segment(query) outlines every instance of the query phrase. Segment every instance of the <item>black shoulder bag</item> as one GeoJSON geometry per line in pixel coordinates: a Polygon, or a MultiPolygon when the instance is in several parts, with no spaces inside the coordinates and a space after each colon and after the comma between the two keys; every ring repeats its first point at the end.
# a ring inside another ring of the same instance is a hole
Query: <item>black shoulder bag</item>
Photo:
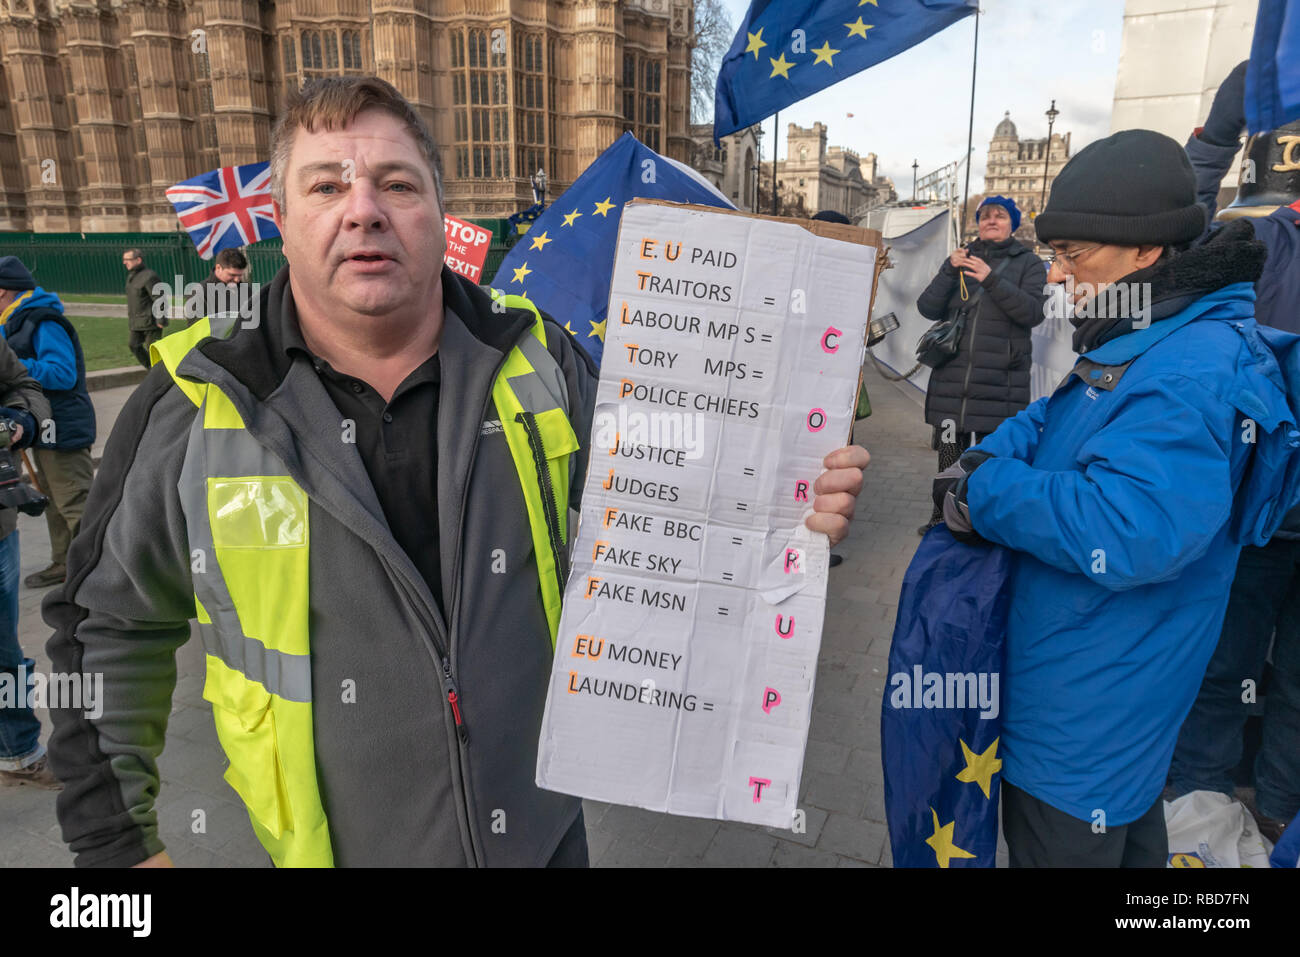
{"type": "MultiPolygon", "coordinates": [[[[952,359],[958,354],[968,318],[979,306],[984,287],[981,283],[966,301],[955,307],[952,316],[937,323],[923,334],[916,348],[916,358],[919,363],[937,369],[952,359]]],[[[1005,268],[1011,257],[1006,255],[992,268],[991,275],[996,276],[1005,268]]],[[[965,274],[959,270],[959,282],[963,281],[965,274]]]]}

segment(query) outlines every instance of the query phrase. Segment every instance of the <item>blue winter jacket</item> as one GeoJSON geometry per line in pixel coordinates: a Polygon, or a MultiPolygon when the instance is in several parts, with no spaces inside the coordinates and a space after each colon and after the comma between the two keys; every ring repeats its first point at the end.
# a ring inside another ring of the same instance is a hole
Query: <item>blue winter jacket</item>
{"type": "MultiPolygon", "coordinates": [[[[1219,636],[1240,547],[1265,542],[1300,491],[1300,445],[1281,370],[1253,320],[1254,285],[1240,281],[1205,296],[1175,315],[1112,340],[1084,355],[1058,390],[1006,422],[977,448],[993,454],[969,479],[967,495],[973,525],[984,538],[1016,550],[1008,630],[1001,751],[1005,779],[1067,814],[1116,826],[1130,823],[1151,808],[1162,789],[1180,725],[1190,709],[1219,636]]],[[[1300,348],[1293,348],[1287,362],[1300,367],[1300,348]]]]}
{"type": "Polygon", "coordinates": [[[96,436],[96,422],[93,403],[88,394],[84,358],[75,328],[65,317],[62,302],[39,286],[22,298],[3,325],[2,332],[9,345],[41,387],[50,402],[55,429],[52,435],[47,436],[43,427],[34,446],[63,451],[84,449],[92,446],[96,436]]]}

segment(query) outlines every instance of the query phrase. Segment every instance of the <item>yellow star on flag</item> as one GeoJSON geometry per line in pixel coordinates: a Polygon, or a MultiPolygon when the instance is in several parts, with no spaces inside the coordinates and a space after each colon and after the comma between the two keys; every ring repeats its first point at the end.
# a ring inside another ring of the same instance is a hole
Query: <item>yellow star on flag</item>
{"type": "Polygon", "coordinates": [[[848,37],[858,35],[865,39],[867,37],[866,30],[874,28],[873,25],[868,25],[864,23],[862,17],[859,17],[855,23],[846,23],[843,25],[849,29],[848,37]]]}
{"type": "Polygon", "coordinates": [[[996,738],[985,752],[977,755],[969,748],[965,741],[958,738],[967,766],[956,775],[957,780],[967,783],[978,783],[987,800],[991,798],[991,778],[1002,768],[1002,761],[996,757],[996,751],[1000,738],[996,738]]]}
{"type": "Polygon", "coordinates": [[[589,337],[596,337],[602,342],[605,340],[607,319],[599,322],[591,321],[592,330],[589,334],[589,337]]]}
{"type": "Polygon", "coordinates": [[[779,75],[789,80],[788,71],[795,63],[786,61],[783,51],[778,59],[769,58],[773,68],[769,78],[773,78],[779,75]]]}
{"type": "Polygon", "coordinates": [[[526,262],[520,267],[515,269],[512,282],[522,283],[525,276],[533,272],[528,267],[526,262]]]}
{"type": "Polygon", "coordinates": [[[931,808],[935,833],[924,841],[935,851],[937,861],[940,868],[948,869],[951,858],[973,858],[975,855],[956,846],[953,842],[953,832],[955,825],[955,821],[941,827],[937,812],[931,808]]]}
{"type": "Polygon", "coordinates": [[[611,201],[611,197],[607,196],[605,201],[595,203],[595,213],[605,217],[610,209],[615,205],[611,201]]]}
{"type": "Polygon", "coordinates": [[[573,331],[568,320],[563,327],[572,335],[573,331]]]}
{"type": "Polygon", "coordinates": [[[815,48],[811,51],[817,56],[814,64],[824,62],[828,65],[833,67],[833,56],[841,51],[837,49],[832,49],[828,41],[820,48],[815,48]]]}
{"type": "Polygon", "coordinates": [[[530,237],[533,244],[531,249],[536,250],[544,250],[544,246],[549,242],[553,241],[548,237],[547,232],[543,232],[541,235],[534,237],[530,237]]]}
{"type": "Polygon", "coordinates": [[[767,45],[762,39],[763,28],[760,28],[757,33],[747,33],[748,43],[745,53],[753,53],[757,61],[759,54],[759,50],[767,45]]]}
{"type": "Polygon", "coordinates": [[[859,0],[859,6],[867,5],[865,4],[869,3],[878,7],[878,0],[859,0]]]}
{"type": "Polygon", "coordinates": [[[562,226],[572,226],[574,221],[582,215],[576,209],[563,217],[564,221],[562,226]]]}

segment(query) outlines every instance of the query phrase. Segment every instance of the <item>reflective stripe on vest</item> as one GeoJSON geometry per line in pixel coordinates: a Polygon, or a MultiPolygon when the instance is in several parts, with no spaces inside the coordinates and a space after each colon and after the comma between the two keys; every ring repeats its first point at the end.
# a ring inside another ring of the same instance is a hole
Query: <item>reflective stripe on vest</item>
{"type": "MultiPolygon", "coordinates": [[[[256,835],[278,866],[332,866],[333,859],[328,827],[318,787],[314,750],[309,626],[309,501],[281,461],[248,433],[238,411],[218,386],[181,377],[176,370],[190,349],[211,334],[228,335],[236,324],[234,317],[203,320],[150,346],[154,363],[162,362],[181,391],[198,407],[178,485],[190,543],[197,618],[208,668],[203,696],[212,703],[217,733],[231,764],[224,776],[246,804],[256,835]]],[[[536,317],[531,331],[508,355],[492,391],[526,504],[538,569],[540,591],[554,648],[567,554],[565,550],[570,455],[579,445],[567,417],[567,388],[559,366],[546,350],[543,323],[534,306],[520,297],[501,297],[508,307],[528,308],[536,317]]]]}

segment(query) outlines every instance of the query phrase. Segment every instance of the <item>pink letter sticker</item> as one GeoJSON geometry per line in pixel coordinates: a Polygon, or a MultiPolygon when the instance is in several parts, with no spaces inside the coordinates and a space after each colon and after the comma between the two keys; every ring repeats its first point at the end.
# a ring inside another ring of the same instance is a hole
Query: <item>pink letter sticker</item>
{"type": "Polygon", "coordinates": [[[761,707],[764,712],[769,714],[773,708],[781,703],[781,696],[777,690],[767,686],[765,689],[763,703],[761,707]]]}
{"type": "Polygon", "coordinates": [[[754,788],[754,794],[753,803],[760,803],[762,788],[771,784],[770,779],[755,778],[751,776],[749,779],[749,786],[754,788]]]}
{"type": "Polygon", "coordinates": [[[807,424],[810,431],[817,432],[823,429],[826,424],[826,415],[823,409],[815,408],[808,413],[807,420],[807,424]]]}
{"type": "Polygon", "coordinates": [[[775,629],[777,634],[783,639],[789,639],[792,635],[795,624],[795,620],[792,615],[788,620],[788,624],[783,628],[784,615],[778,614],[775,621],[775,629]]]}
{"type": "Polygon", "coordinates": [[[842,335],[842,331],[832,326],[827,328],[821,339],[821,346],[826,353],[831,354],[837,352],[839,347],[838,340],[842,335]],[[832,344],[831,340],[835,340],[832,344]]]}

